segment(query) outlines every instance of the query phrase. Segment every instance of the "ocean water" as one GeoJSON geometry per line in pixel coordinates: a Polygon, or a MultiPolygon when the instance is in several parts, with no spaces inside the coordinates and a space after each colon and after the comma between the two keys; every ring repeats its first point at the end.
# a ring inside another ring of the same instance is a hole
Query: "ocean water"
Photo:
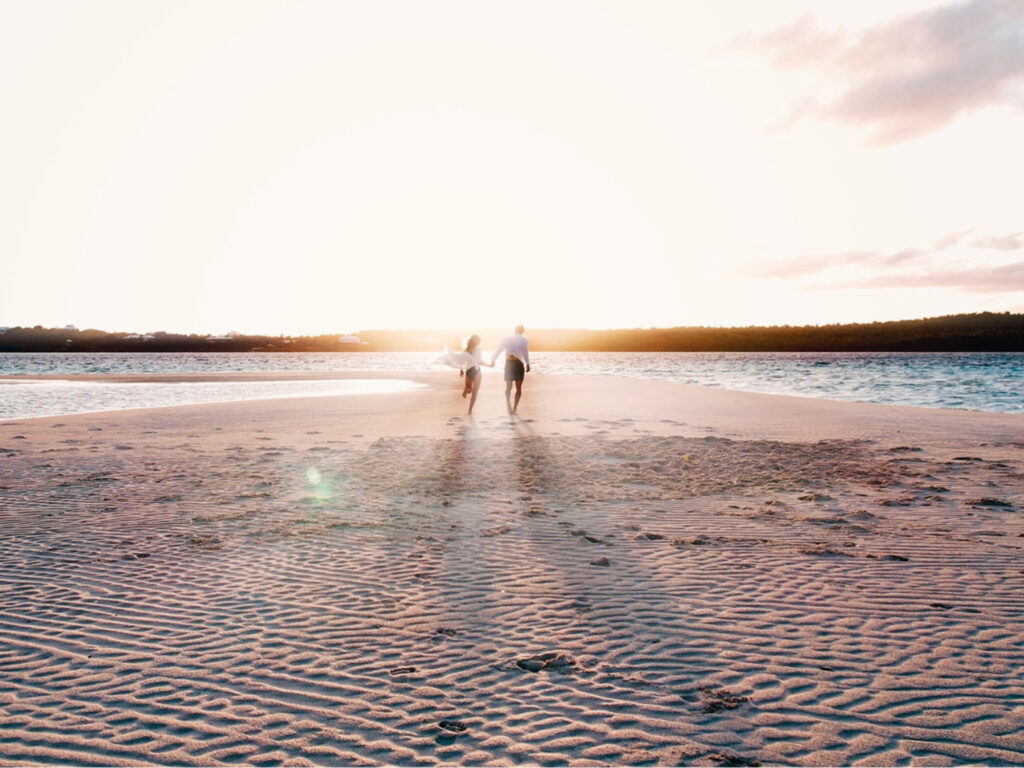
{"type": "MultiPolygon", "coordinates": [[[[1024,353],[599,353],[537,352],[530,356],[534,372],[625,376],[747,391],[839,400],[1017,413],[1024,412],[1024,353]]],[[[103,374],[158,373],[409,371],[431,370],[438,353],[356,353],[36,354],[0,354],[0,376],[23,374],[103,374]]],[[[352,382],[342,380],[143,384],[0,382],[0,419],[114,409],[259,398],[344,394],[356,391],[352,382]]],[[[383,380],[374,385],[382,392],[392,385],[383,380]]],[[[483,369],[486,376],[500,375],[500,370],[483,369]]]]}

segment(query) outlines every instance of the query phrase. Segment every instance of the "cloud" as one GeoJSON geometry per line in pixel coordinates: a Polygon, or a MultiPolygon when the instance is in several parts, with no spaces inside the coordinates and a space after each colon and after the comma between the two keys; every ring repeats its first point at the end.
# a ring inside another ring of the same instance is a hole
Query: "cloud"
{"type": "Polygon", "coordinates": [[[802,69],[822,74],[817,89],[799,99],[789,124],[812,115],[867,129],[873,143],[892,144],[934,131],[965,115],[993,105],[1022,104],[1021,87],[1024,83],[1024,3],[1019,0],[973,0],[963,3],[956,3],[897,19],[854,33],[821,29],[811,17],[805,15],[792,24],[742,42],[780,68],[802,69]]]}
{"type": "Polygon", "coordinates": [[[942,244],[952,236],[947,236],[930,249],[908,248],[891,253],[877,251],[855,250],[827,254],[812,254],[766,262],[756,262],[745,265],[742,269],[743,276],[759,278],[798,278],[820,273],[830,269],[854,266],[864,268],[883,268],[895,265],[910,266],[927,260],[932,254],[949,246],[942,244]]]}
{"type": "Polygon", "coordinates": [[[742,270],[744,276],[762,278],[795,278],[817,273],[833,268],[860,264],[876,259],[880,254],[867,251],[848,251],[843,253],[806,255],[791,258],[748,264],[742,270]]]}
{"type": "Polygon", "coordinates": [[[967,269],[945,269],[931,270],[918,274],[889,274],[879,275],[865,280],[836,284],[824,284],[818,287],[831,289],[846,288],[951,288],[965,292],[988,293],[1008,293],[1024,291],[1024,261],[998,266],[985,266],[967,269]]]}
{"type": "Polygon", "coordinates": [[[932,247],[932,252],[939,252],[959,243],[967,235],[974,231],[973,229],[968,229],[950,233],[941,238],[934,243],[932,247]]]}
{"type": "MultiPolygon", "coordinates": [[[[857,281],[820,283],[814,288],[885,287],[949,287],[967,290],[1009,292],[1023,290],[1024,263],[963,269],[954,269],[934,265],[934,256],[963,241],[974,230],[962,230],[945,235],[926,248],[911,247],[890,253],[866,250],[855,250],[826,254],[812,254],[766,262],[749,263],[740,270],[743,276],[755,278],[784,279],[802,278],[820,274],[829,270],[849,267],[878,272],[875,276],[857,281]]],[[[980,236],[962,245],[981,249],[1014,250],[1024,249],[1024,232],[998,236],[980,236]]]]}
{"type": "Polygon", "coordinates": [[[814,254],[773,261],[749,264],[743,270],[744,276],[766,278],[791,278],[802,277],[832,269],[851,266],[868,267],[881,267],[900,264],[910,264],[929,256],[931,252],[913,248],[909,248],[891,254],[875,251],[849,251],[831,254],[814,254]]]}
{"type": "Polygon", "coordinates": [[[1024,233],[1013,233],[998,237],[989,236],[976,238],[972,243],[975,247],[989,249],[1011,251],[1024,249],[1024,233]]]}

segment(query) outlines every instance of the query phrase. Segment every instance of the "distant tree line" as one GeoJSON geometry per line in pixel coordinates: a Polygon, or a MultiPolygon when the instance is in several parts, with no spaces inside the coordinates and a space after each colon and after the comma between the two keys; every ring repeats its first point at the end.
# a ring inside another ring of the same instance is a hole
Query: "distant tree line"
{"type": "MultiPolygon", "coordinates": [[[[964,351],[1024,352],[1024,314],[986,312],[912,320],[815,326],[688,327],[608,330],[526,329],[534,351],[762,352],[889,351],[895,352],[964,351]]],[[[463,337],[475,332],[483,336],[485,348],[495,344],[509,329],[479,329],[419,331],[362,330],[357,337],[328,334],[313,336],[270,336],[237,334],[221,337],[154,332],[145,335],[35,326],[0,329],[0,352],[288,352],[435,351],[444,346],[459,347],[463,337]]]]}

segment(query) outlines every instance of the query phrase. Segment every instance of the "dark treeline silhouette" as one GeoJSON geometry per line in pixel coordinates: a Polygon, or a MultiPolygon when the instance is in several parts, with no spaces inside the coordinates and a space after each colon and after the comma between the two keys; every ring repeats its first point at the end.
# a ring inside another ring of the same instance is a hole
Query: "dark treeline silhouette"
{"type": "MultiPolygon", "coordinates": [[[[533,351],[821,352],[830,351],[892,351],[896,352],[961,351],[1024,351],[1024,314],[986,312],[913,320],[815,326],[690,327],[610,330],[527,329],[533,351]]],[[[475,331],[483,337],[485,347],[496,343],[509,329],[479,329],[419,331],[383,330],[360,331],[357,339],[336,334],[313,336],[269,336],[236,334],[226,338],[156,332],[140,337],[135,334],[37,327],[13,327],[0,334],[0,352],[282,352],[437,351],[443,346],[458,347],[463,336],[475,331]]]]}

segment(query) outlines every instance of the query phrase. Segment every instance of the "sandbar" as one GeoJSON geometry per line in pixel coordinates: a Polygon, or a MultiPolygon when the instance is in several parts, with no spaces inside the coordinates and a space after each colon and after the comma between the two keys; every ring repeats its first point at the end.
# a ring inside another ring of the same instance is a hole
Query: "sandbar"
{"type": "MultiPolygon", "coordinates": [[[[468,417],[455,373],[393,371],[357,373],[357,377],[407,379],[426,386],[405,393],[255,401],[121,411],[3,422],[0,432],[0,764],[457,764],[934,765],[1024,763],[1024,416],[822,401],[609,377],[530,374],[518,416],[506,414],[500,375],[487,371],[475,416],[468,417]]],[[[333,374],[118,377],[120,381],[342,378],[333,374]]]]}

